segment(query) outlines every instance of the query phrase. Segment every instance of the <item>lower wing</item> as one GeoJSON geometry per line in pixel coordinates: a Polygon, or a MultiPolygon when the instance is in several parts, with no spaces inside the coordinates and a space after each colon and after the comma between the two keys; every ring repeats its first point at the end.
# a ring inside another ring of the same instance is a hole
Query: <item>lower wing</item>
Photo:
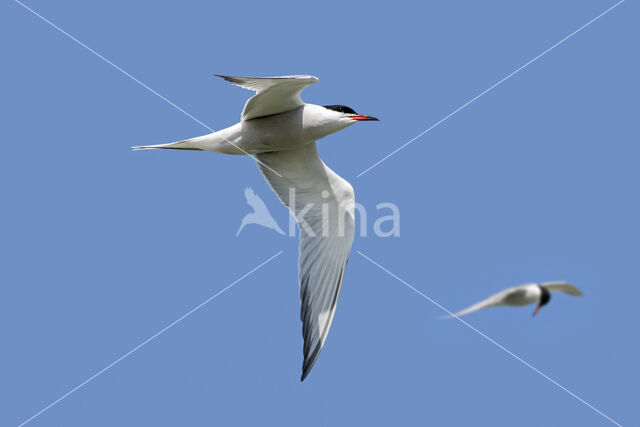
{"type": "Polygon", "coordinates": [[[288,207],[297,220],[300,230],[299,261],[299,273],[301,308],[301,319],[303,323],[304,357],[301,381],[305,378],[313,366],[326,339],[334,316],[347,262],[353,241],[355,228],[354,217],[355,202],[353,190],[350,184],[326,166],[318,156],[315,141],[298,149],[257,155],[258,166],[268,182],[281,201],[288,207]]]}

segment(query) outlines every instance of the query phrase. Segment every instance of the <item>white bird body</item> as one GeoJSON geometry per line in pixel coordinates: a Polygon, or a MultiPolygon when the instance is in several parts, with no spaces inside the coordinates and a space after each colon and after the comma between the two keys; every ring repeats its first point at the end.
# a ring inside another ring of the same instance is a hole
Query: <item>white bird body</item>
{"type": "Polygon", "coordinates": [[[536,303],[538,304],[534,312],[534,316],[542,306],[548,303],[551,297],[550,291],[558,291],[570,294],[576,296],[583,296],[582,292],[575,286],[567,282],[545,282],[543,283],[530,283],[505,289],[471,306],[456,313],[448,317],[459,317],[488,307],[505,306],[522,306],[536,303]]]}
{"type": "Polygon", "coordinates": [[[216,132],[182,141],[168,144],[134,147],[138,149],[153,149],[160,148],[201,150],[226,154],[247,155],[254,155],[269,152],[289,150],[304,146],[356,123],[352,120],[342,120],[341,114],[317,105],[307,104],[290,111],[270,116],[257,118],[241,122],[216,132]]]}
{"type": "Polygon", "coordinates": [[[219,76],[234,84],[258,92],[246,102],[240,123],[210,134],[169,144],[132,147],[136,149],[176,149],[201,150],[227,154],[248,154],[254,157],[260,170],[282,203],[288,207],[297,220],[300,228],[299,269],[301,316],[303,322],[304,356],[302,380],[306,377],[315,362],[328,334],[334,314],[355,232],[354,212],[355,200],[352,186],[324,164],[318,155],[315,141],[360,121],[379,120],[372,117],[355,113],[351,108],[340,105],[322,106],[303,103],[299,94],[305,87],[318,81],[314,76],[252,77],[219,76]]]}
{"type": "Polygon", "coordinates": [[[507,293],[502,300],[495,305],[502,305],[519,306],[528,305],[539,301],[542,294],[540,286],[533,284],[528,284],[522,285],[507,293]]]}

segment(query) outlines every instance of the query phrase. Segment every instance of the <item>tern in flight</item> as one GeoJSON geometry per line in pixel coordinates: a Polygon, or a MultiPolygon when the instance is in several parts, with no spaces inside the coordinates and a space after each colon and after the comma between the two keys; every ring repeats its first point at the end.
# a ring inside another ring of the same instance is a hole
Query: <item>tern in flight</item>
{"type": "Polygon", "coordinates": [[[132,147],[136,149],[175,149],[208,151],[226,154],[250,155],[255,159],[259,169],[282,203],[286,205],[296,218],[300,231],[299,258],[299,276],[304,359],[302,367],[301,381],[305,379],[313,366],[326,339],[332,322],[354,236],[355,226],[354,220],[355,200],[352,186],[322,162],[317,152],[316,141],[360,121],[376,121],[378,118],[356,113],[352,108],[342,105],[323,106],[304,103],[299,96],[302,90],[318,81],[317,77],[301,75],[273,77],[245,77],[219,76],[235,85],[257,92],[245,104],[239,123],[211,134],[168,144],[132,147]]]}
{"type": "Polygon", "coordinates": [[[547,304],[551,300],[551,291],[558,291],[577,296],[583,296],[583,293],[575,286],[567,282],[546,282],[542,283],[531,283],[509,288],[495,294],[484,300],[456,313],[448,317],[459,317],[488,307],[503,306],[522,306],[537,303],[536,307],[533,313],[533,317],[538,313],[541,307],[547,304]]]}

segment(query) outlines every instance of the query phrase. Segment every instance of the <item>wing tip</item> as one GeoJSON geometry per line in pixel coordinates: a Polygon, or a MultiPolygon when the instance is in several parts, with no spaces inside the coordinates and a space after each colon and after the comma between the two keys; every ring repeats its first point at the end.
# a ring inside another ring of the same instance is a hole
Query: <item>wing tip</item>
{"type": "Polygon", "coordinates": [[[311,354],[305,357],[303,363],[301,376],[300,381],[303,382],[310,372],[315,364],[318,358],[320,351],[323,346],[319,344],[311,353],[311,354]]]}
{"type": "Polygon", "coordinates": [[[317,77],[310,75],[295,75],[273,76],[269,76],[265,77],[261,76],[234,76],[226,75],[214,74],[214,76],[219,77],[231,82],[235,83],[243,79],[308,79],[315,83],[319,81],[317,77]]]}
{"type": "Polygon", "coordinates": [[[311,362],[309,364],[307,359],[303,363],[302,373],[300,378],[300,382],[303,382],[306,378],[310,372],[314,365],[316,360],[317,360],[317,355],[316,358],[311,362]]]}
{"type": "Polygon", "coordinates": [[[560,289],[556,289],[552,288],[551,290],[559,290],[568,294],[575,296],[584,296],[584,293],[575,285],[571,282],[567,281],[550,281],[548,282],[544,282],[539,285],[544,286],[554,286],[563,285],[569,287],[569,289],[562,290],[560,289]]]}
{"type": "Polygon", "coordinates": [[[313,363],[312,362],[311,366],[307,366],[307,361],[306,359],[303,363],[302,371],[300,379],[300,382],[304,382],[304,381],[310,372],[313,365],[313,363]]]}
{"type": "Polygon", "coordinates": [[[214,76],[219,77],[225,80],[226,81],[231,83],[235,85],[239,85],[241,84],[241,80],[238,77],[225,75],[215,74],[214,75],[214,76]]]}
{"type": "Polygon", "coordinates": [[[450,315],[445,315],[439,316],[438,315],[437,320],[449,320],[458,317],[458,315],[454,314],[448,314],[450,315]]]}

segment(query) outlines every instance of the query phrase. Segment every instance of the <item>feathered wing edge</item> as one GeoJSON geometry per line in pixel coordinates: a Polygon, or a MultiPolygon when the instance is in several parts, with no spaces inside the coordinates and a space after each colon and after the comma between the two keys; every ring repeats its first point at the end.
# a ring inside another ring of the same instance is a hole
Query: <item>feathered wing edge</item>
{"type": "Polygon", "coordinates": [[[260,170],[281,201],[297,216],[296,210],[302,211],[308,202],[312,204],[311,211],[306,211],[304,218],[307,226],[311,227],[314,235],[302,231],[299,249],[299,275],[302,329],[304,341],[303,350],[304,357],[301,380],[305,379],[317,359],[327,337],[334,316],[347,262],[355,233],[354,213],[355,201],[352,186],[321,162],[318,156],[315,143],[293,150],[258,155],[260,170]],[[338,234],[332,231],[323,236],[322,206],[330,203],[329,230],[339,230],[338,234]],[[289,192],[291,187],[297,189],[295,207],[289,206],[289,192]],[[278,170],[284,176],[277,176],[270,168],[278,170]],[[343,219],[341,231],[339,218],[343,215],[343,219]],[[330,197],[322,197],[325,190],[330,197]]]}
{"type": "Polygon", "coordinates": [[[301,382],[305,379],[313,367],[326,340],[334,318],[348,260],[350,245],[330,248],[327,246],[333,246],[330,241],[321,242],[322,239],[333,240],[330,238],[314,237],[315,242],[301,241],[299,268],[300,294],[301,306],[300,317],[303,324],[302,331],[304,340],[303,349],[303,359],[301,382]],[[324,259],[305,256],[306,253],[318,253],[330,250],[330,255],[324,259]],[[315,248],[310,250],[302,246],[309,245],[326,246],[322,249],[315,248]]]}

